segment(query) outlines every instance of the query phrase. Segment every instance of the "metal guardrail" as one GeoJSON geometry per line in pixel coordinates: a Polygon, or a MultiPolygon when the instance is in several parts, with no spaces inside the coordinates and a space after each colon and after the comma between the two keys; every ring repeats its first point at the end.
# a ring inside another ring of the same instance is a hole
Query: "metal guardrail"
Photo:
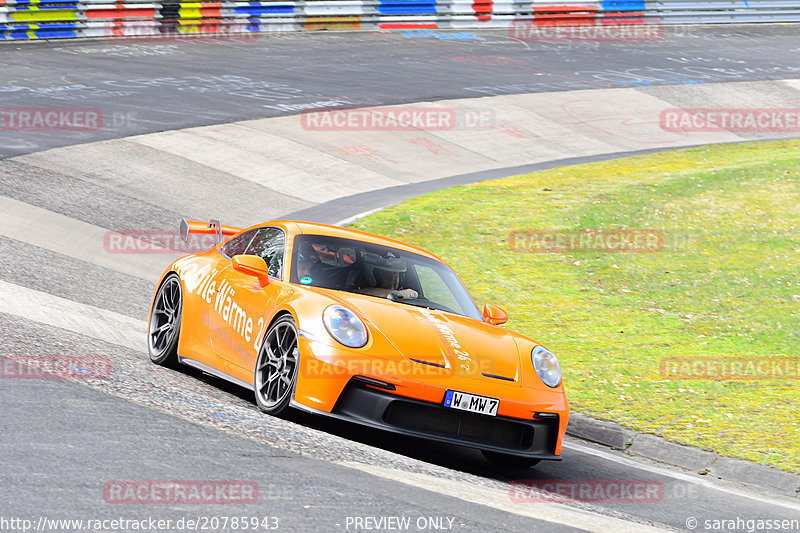
{"type": "Polygon", "coordinates": [[[800,22],[800,0],[604,0],[582,1],[558,0],[362,0],[254,1],[193,2],[128,0],[0,0],[0,40],[16,40],[88,37],[179,37],[197,35],[246,37],[263,32],[332,29],[378,29],[511,28],[522,23],[541,27],[574,25],[784,22],[800,22]]]}

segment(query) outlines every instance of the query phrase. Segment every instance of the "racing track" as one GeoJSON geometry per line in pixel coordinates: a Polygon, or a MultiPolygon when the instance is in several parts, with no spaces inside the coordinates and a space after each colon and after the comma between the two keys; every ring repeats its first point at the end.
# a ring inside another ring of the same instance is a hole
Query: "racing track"
{"type": "Polygon", "coordinates": [[[569,530],[578,525],[597,531],[644,531],[648,526],[685,531],[687,518],[786,518],[800,516],[796,498],[700,475],[568,438],[562,463],[544,463],[529,471],[492,470],[473,453],[395,438],[297,413],[289,421],[263,417],[246,392],[189,370],[177,373],[150,364],[144,351],[144,323],[155,278],[171,256],[109,254],[102,249],[106,230],[173,228],[180,216],[221,217],[225,223],[246,224],[290,214],[332,222],[433,188],[505,175],[562,160],[578,161],[674,146],[783,136],[723,133],[670,136],[658,128],[658,112],[670,106],[798,107],[798,30],[795,26],[695,29],[659,43],[519,43],[500,33],[482,32],[475,38],[444,39],[440,33],[273,35],[249,42],[114,43],[94,42],[4,44],[0,49],[2,107],[93,107],[102,110],[106,127],[89,133],[1,131],[0,336],[5,354],[108,355],[113,362],[113,378],[79,383],[44,380],[2,380],[1,484],[14,492],[3,504],[2,516],[85,518],[233,514],[280,516],[283,531],[344,531],[347,516],[454,516],[454,531],[569,530]],[[323,133],[303,130],[294,114],[303,107],[328,102],[380,105],[443,101],[460,113],[488,111],[495,127],[453,132],[323,133]],[[112,479],[258,479],[261,495],[258,505],[205,507],[111,506],[102,500],[103,483],[112,479]],[[519,479],[655,479],[664,484],[664,500],[647,504],[513,504],[508,495],[508,480],[519,479]],[[342,152],[350,146],[372,146],[384,159],[342,152]]]}

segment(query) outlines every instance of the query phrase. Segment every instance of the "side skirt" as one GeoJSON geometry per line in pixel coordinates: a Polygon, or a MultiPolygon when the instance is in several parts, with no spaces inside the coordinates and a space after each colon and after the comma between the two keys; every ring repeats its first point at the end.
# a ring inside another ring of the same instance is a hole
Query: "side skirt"
{"type": "Polygon", "coordinates": [[[192,359],[178,355],[178,359],[180,363],[193,367],[213,376],[223,379],[252,391],[254,390],[253,384],[247,383],[239,379],[229,375],[217,369],[192,359]]]}

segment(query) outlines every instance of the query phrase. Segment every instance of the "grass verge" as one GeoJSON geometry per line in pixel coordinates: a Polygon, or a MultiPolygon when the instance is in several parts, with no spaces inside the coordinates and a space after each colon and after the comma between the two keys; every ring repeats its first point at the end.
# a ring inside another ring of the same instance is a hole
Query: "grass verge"
{"type": "Polygon", "coordinates": [[[503,306],[510,314],[509,326],[551,348],[561,361],[567,393],[574,410],[686,444],[800,473],[800,378],[797,374],[800,342],[800,141],[709,146],[561,168],[459,187],[418,197],[358,221],[351,227],[404,240],[437,253],[454,268],[480,304],[491,302],[503,306]],[[615,253],[608,246],[554,253],[537,253],[537,231],[607,230],[624,228],[661,232],[664,247],[655,246],[650,253],[615,253]],[[732,369],[740,379],[731,379],[718,365],[735,360],[744,364],[732,369]],[[693,380],[675,376],[690,371],[693,380]]]}

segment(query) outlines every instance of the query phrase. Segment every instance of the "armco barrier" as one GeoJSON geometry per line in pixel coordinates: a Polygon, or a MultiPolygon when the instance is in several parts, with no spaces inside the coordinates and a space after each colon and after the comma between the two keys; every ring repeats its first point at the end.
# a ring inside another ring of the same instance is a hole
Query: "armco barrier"
{"type": "Polygon", "coordinates": [[[15,40],[90,37],[177,37],[197,35],[243,37],[263,32],[329,29],[385,29],[508,28],[514,25],[547,26],[629,24],[667,24],[757,22],[800,22],[800,0],[597,0],[593,1],[545,0],[522,1],[464,0],[327,0],[241,2],[237,1],[199,2],[116,0],[0,0],[0,40],[15,40]]]}

